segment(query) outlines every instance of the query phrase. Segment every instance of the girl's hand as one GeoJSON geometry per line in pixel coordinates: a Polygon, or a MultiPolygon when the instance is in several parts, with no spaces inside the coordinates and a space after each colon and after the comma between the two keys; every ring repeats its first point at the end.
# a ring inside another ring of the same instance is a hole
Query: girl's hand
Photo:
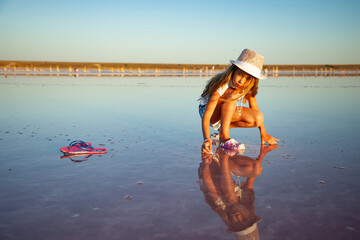
{"type": "Polygon", "coordinates": [[[266,142],[270,144],[270,145],[274,145],[277,144],[277,141],[281,141],[279,139],[275,138],[268,134],[264,134],[266,135],[261,136],[261,142],[263,146],[266,142]]]}
{"type": "Polygon", "coordinates": [[[212,141],[210,139],[206,139],[208,140],[205,140],[202,146],[202,153],[208,154],[212,154],[212,141]]]}

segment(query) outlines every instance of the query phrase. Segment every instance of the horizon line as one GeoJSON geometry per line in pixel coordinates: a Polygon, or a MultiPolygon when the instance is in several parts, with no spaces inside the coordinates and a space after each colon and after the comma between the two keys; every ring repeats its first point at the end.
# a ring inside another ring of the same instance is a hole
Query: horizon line
{"type": "MultiPolygon", "coordinates": [[[[227,64],[215,63],[217,64],[205,63],[157,63],[135,62],[99,62],[91,61],[87,62],[81,61],[45,61],[39,60],[35,61],[23,60],[0,60],[0,66],[6,64],[6,65],[19,64],[39,64],[43,65],[56,64],[63,65],[67,64],[84,65],[90,64],[90,65],[94,64],[95,65],[100,64],[105,66],[108,65],[113,65],[136,66],[191,66],[195,67],[196,66],[215,66],[222,67],[230,65],[231,63],[227,64]]],[[[353,67],[360,66],[360,63],[343,63],[339,64],[327,63],[315,64],[311,63],[293,64],[284,64],[280,63],[278,64],[264,64],[263,67],[284,66],[325,66],[329,67],[336,66],[351,66],[353,67]]],[[[5,67],[11,67],[10,65],[5,67]]]]}

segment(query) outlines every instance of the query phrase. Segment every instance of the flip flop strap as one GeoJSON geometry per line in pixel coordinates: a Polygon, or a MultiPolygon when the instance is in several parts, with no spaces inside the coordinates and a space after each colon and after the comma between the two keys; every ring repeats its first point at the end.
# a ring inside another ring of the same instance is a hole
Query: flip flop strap
{"type": "Polygon", "coordinates": [[[87,143],[83,141],[79,140],[74,140],[76,141],[71,142],[68,147],[69,151],[73,146],[74,148],[74,146],[83,150],[92,150],[95,148],[93,147],[87,143]]]}

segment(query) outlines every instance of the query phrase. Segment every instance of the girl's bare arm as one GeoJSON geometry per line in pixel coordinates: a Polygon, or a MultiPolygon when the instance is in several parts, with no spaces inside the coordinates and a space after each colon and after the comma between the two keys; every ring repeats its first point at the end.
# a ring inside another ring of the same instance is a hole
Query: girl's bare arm
{"type": "Polygon", "coordinates": [[[213,114],[219,100],[220,96],[217,92],[216,92],[211,95],[205,111],[204,114],[202,121],[202,129],[204,141],[205,141],[203,145],[203,152],[207,153],[211,153],[212,149],[212,143],[210,139],[210,120],[213,114]]]}

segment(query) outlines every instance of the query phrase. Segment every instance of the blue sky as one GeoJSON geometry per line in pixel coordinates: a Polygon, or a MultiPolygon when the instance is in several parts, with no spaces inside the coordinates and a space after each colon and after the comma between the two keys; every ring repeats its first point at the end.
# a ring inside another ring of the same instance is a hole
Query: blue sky
{"type": "Polygon", "coordinates": [[[360,63],[360,1],[351,0],[335,1],[329,0],[275,1],[209,0],[179,0],[119,1],[107,0],[98,1],[68,0],[55,1],[49,0],[0,0],[0,60],[70,61],[112,62],[167,63],[187,63],[226,64],[231,59],[236,59],[243,48],[249,48],[265,56],[265,64],[323,64],[360,63]]]}

